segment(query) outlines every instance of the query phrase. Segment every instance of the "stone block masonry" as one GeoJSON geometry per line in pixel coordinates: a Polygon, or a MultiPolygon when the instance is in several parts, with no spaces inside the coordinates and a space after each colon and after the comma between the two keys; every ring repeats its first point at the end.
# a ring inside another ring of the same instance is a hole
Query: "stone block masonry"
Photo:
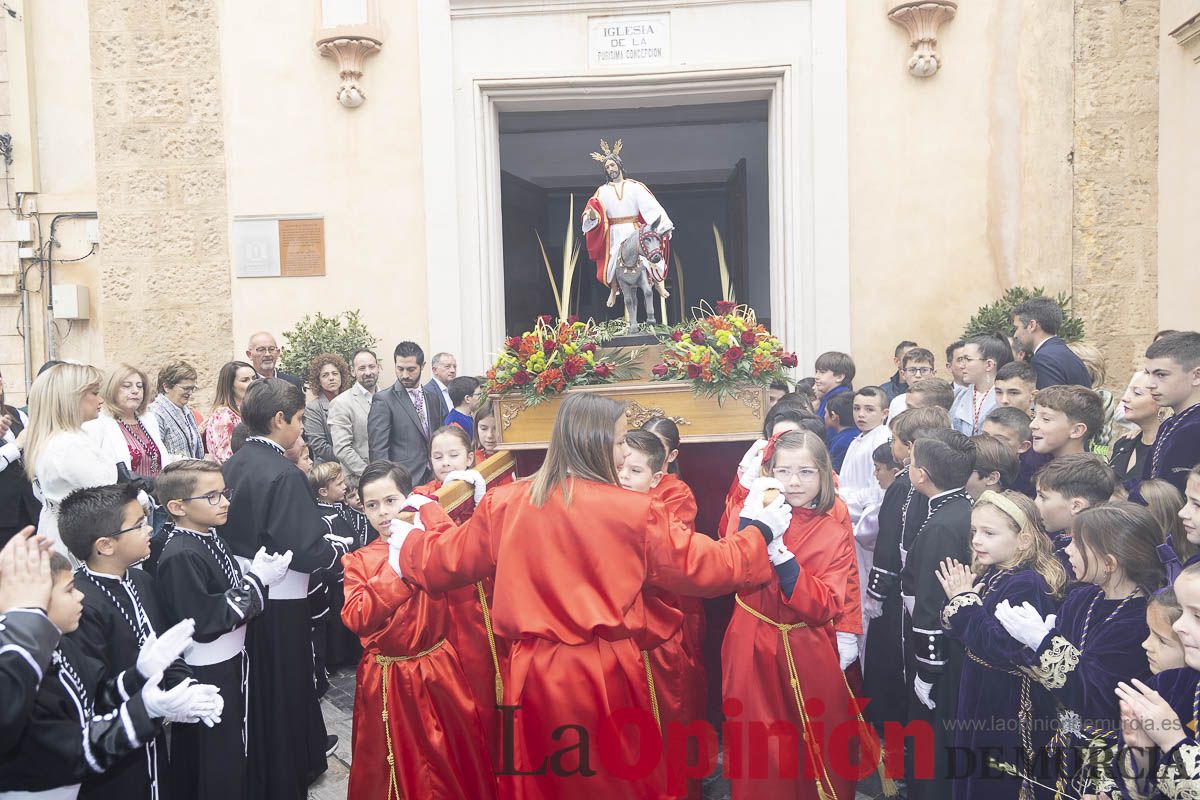
{"type": "Polygon", "coordinates": [[[105,363],[122,360],[142,366],[152,377],[164,361],[181,357],[200,372],[198,408],[207,409],[218,369],[233,350],[226,187],[216,0],[89,0],[93,108],[96,137],[97,201],[102,245],[105,253],[102,288],[105,363]]]}

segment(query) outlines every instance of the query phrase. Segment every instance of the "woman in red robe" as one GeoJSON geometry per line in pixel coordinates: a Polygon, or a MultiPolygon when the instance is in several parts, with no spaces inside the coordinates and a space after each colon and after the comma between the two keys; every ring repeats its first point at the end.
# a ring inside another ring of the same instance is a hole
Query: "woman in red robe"
{"type": "Polygon", "coordinates": [[[859,761],[856,744],[830,735],[857,720],[850,708],[851,696],[840,668],[833,621],[841,615],[852,576],[858,575],[852,533],[830,514],[836,497],[826,446],[813,433],[799,430],[772,439],[764,453],[763,473],[779,481],[792,512],[791,522],[781,541],[787,552],[770,551],[778,576],[755,590],[739,592],[722,647],[722,688],[727,718],[724,768],[736,800],[854,799],[855,776],[846,767],[859,761]],[[781,720],[790,724],[788,735],[762,736],[765,727],[781,720]],[[730,736],[730,722],[741,723],[738,737],[730,736]]]}
{"type": "Polygon", "coordinates": [[[748,509],[755,522],[720,542],[692,535],[659,501],[617,487],[616,466],[623,457],[624,406],[593,394],[568,394],[556,418],[545,463],[533,479],[490,490],[467,525],[443,532],[411,532],[400,548],[400,566],[405,578],[435,592],[495,575],[493,621],[496,633],[513,641],[503,697],[512,717],[505,722],[504,762],[499,772],[502,796],[516,800],[554,798],[666,798],[660,741],[653,720],[645,668],[636,640],[646,626],[645,588],[708,596],[760,586],[772,577],[764,541],[785,528],[789,516],[783,503],[748,509]],[[638,724],[632,725],[613,712],[631,711],[638,724]]]}
{"type": "Polygon", "coordinates": [[[480,719],[454,644],[448,638],[453,627],[445,595],[427,593],[403,581],[389,562],[389,524],[403,509],[412,484],[403,468],[388,462],[375,462],[365,469],[358,485],[367,516],[381,536],[369,545],[343,557],[346,595],[341,617],[348,628],[360,636],[364,651],[357,674],[354,711],[353,756],[347,795],[352,798],[495,798],[496,788],[480,719]]]}

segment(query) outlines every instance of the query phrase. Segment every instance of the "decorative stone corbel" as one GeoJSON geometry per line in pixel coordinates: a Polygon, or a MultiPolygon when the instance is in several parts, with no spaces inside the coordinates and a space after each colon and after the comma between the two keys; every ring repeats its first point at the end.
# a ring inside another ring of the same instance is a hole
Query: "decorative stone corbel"
{"type": "Polygon", "coordinates": [[[954,18],[958,5],[952,0],[921,0],[896,4],[889,1],[888,18],[905,28],[909,35],[914,52],[907,65],[908,71],[916,77],[929,77],[935,74],[941,65],[939,56],[936,50],[938,30],[941,24],[954,18]]]}
{"type": "Polygon", "coordinates": [[[367,56],[378,51],[383,43],[376,38],[365,36],[337,36],[316,41],[317,47],[322,56],[337,58],[341,84],[336,95],[339,102],[347,108],[356,108],[364,102],[366,97],[359,84],[363,74],[363,62],[367,56]]]}

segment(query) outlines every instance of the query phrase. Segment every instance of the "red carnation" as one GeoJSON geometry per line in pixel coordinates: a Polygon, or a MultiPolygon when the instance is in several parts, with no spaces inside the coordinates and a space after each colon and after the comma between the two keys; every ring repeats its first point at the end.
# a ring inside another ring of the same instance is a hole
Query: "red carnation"
{"type": "Polygon", "coordinates": [[[793,353],[784,353],[781,357],[781,363],[784,367],[793,368],[798,365],[798,357],[793,353]]]}
{"type": "Polygon", "coordinates": [[[705,340],[705,335],[701,329],[698,328],[691,331],[690,337],[691,341],[696,344],[704,344],[705,340]]]}
{"type": "Polygon", "coordinates": [[[513,336],[506,339],[506,346],[510,349],[516,350],[520,346],[521,342],[521,338],[517,336],[513,336]]]}
{"type": "Polygon", "coordinates": [[[659,377],[663,377],[667,375],[668,371],[667,365],[663,363],[659,363],[654,366],[651,371],[653,375],[659,377]]]}
{"type": "Polygon", "coordinates": [[[556,342],[552,340],[548,340],[543,343],[542,348],[544,353],[547,355],[553,353],[557,346],[556,342]]]}
{"type": "Polygon", "coordinates": [[[528,385],[531,381],[531,374],[524,370],[521,370],[514,374],[512,379],[512,383],[517,386],[523,386],[528,385]]]}
{"type": "Polygon", "coordinates": [[[612,369],[611,365],[605,362],[601,362],[594,366],[594,372],[597,377],[605,378],[610,376],[612,369]]]}
{"type": "Polygon", "coordinates": [[[740,337],[741,342],[743,345],[752,346],[756,344],[757,336],[754,331],[744,331],[740,337]]]}
{"type": "Polygon", "coordinates": [[[702,368],[697,364],[693,363],[689,363],[687,369],[688,377],[694,379],[700,377],[702,373],[702,368]]]}
{"type": "Polygon", "coordinates": [[[578,376],[582,370],[582,365],[579,359],[573,358],[569,358],[564,363],[562,369],[562,375],[568,379],[572,379],[578,376]]]}
{"type": "Polygon", "coordinates": [[[717,301],[715,308],[718,315],[726,315],[732,313],[736,307],[735,303],[727,301],[717,301]]]}
{"type": "Polygon", "coordinates": [[[597,346],[593,343],[588,343],[580,346],[580,353],[592,353],[594,354],[597,350],[597,346]]]}
{"type": "Polygon", "coordinates": [[[742,357],[744,352],[741,347],[734,346],[731,347],[725,352],[724,357],[727,362],[731,364],[737,363],[742,357]]]}
{"type": "Polygon", "coordinates": [[[538,323],[546,324],[547,325],[552,324],[553,320],[552,316],[548,314],[543,314],[545,315],[540,315],[537,319],[538,323]]]}
{"type": "Polygon", "coordinates": [[[676,330],[671,332],[671,339],[676,342],[682,341],[683,335],[682,331],[676,330]]]}

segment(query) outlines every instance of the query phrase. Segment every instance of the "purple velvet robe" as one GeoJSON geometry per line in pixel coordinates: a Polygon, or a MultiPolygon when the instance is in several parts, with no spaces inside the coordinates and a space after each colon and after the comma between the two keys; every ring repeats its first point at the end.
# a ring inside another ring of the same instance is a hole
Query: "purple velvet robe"
{"type": "Polygon", "coordinates": [[[1188,472],[1200,461],[1200,404],[1196,404],[1167,419],[1161,426],[1156,437],[1152,451],[1149,477],[1167,480],[1183,492],[1186,486],[1188,472]]]}
{"type": "MultiPolygon", "coordinates": [[[[1165,671],[1152,677],[1148,684],[1162,696],[1178,715],[1187,738],[1184,744],[1195,746],[1197,742],[1197,727],[1196,710],[1197,688],[1200,683],[1200,672],[1186,667],[1165,671]]],[[[1159,789],[1157,767],[1164,762],[1164,754],[1155,752],[1146,765],[1138,765],[1130,758],[1122,741],[1118,757],[1114,762],[1114,778],[1126,797],[1147,797],[1157,800],[1170,797],[1159,789]]]]}
{"type": "Polygon", "coordinates": [[[994,616],[996,605],[1005,600],[1015,607],[1027,601],[1043,616],[1055,613],[1056,601],[1042,577],[1030,567],[1024,567],[1012,572],[989,569],[980,594],[965,593],[952,599],[943,613],[943,622],[950,636],[960,641],[967,650],[960,685],[952,764],[954,771],[953,797],[957,800],[1015,800],[1023,781],[989,765],[989,757],[1025,769],[1024,762],[1048,741],[1049,721],[1056,718],[1055,701],[1048,691],[1018,668],[1025,665],[1024,645],[1012,638],[994,616]],[[1022,694],[1028,698],[1026,719],[1021,719],[1022,694]],[[1023,743],[1021,725],[1029,737],[1023,743]],[[1007,724],[995,725],[995,720],[1002,720],[1007,724]]]}

